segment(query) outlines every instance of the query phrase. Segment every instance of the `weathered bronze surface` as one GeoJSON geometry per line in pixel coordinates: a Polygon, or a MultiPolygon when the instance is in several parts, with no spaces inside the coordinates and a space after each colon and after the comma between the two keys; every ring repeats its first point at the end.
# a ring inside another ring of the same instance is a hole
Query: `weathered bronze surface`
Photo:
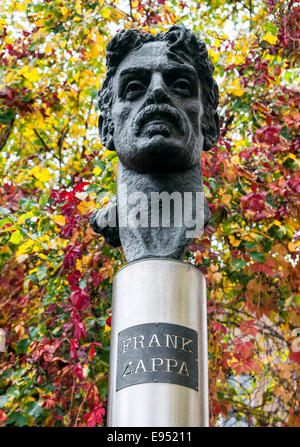
{"type": "Polygon", "coordinates": [[[198,340],[197,332],[189,328],[174,324],[160,323],[148,323],[131,327],[120,332],[118,336],[118,355],[116,391],[125,387],[135,385],[142,383],[170,383],[177,384],[198,390],[198,340]]]}
{"type": "Polygon", "coordinates": [[[202,201],[200,212],[196,194],[203,193],[201,162],[202,149],[209,150],[217,143],[219,134],[219,118],[216,110],[218,105],[218,87],[213,78],[213,66],[209,59],[205,44],[195,34],[181,26],[175,25],[167,32],[154,35],[141,33],[137,30],[123,30],[114,36],[107,46],[107,74],[99,95],[99,130],[102,142],[110,150],[116,150],[119,157],[117,184],[117,197],[104,209],[95,211],[90,221],[95,232],[102,234],[112,246],[122,245],[128,262],[149,257],[158,257],[182,259],[187,247],[192,242],[186,231],[197,227],[196,219],[202,219],[202,228],[209,220],[210,214],[206,201],[202,201]],[[176,208],[172,199],[169,214],[169,223],[163,224],[162,200],[158,203],[159,225],[153,224],[152,193],[166,193],[174,199],[182,199],[183,208],[176,208]],[[185,206],[185,193],[191,193],[193,198],[189,205],[185,206]],[[185,211],[196,217],[193,222],[183,217],[185,211]]]}

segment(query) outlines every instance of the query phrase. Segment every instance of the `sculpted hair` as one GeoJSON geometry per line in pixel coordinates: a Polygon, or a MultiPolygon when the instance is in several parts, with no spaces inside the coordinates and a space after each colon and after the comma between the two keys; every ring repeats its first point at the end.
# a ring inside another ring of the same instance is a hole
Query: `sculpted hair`
{"type": "Polygon", "coordinates": [[[106,49],[106,59],[107,73],[103,84],[98,94],[98,104],[101,115],[99,123],[101,119],[101,135],[103,144],[110,150],[114,150],[113,137],[114,130],[111,115],[111,110],[113,98],[112,89],[112,81],[117,68],[124,58],[131,52],[138,49],[148,42],[161,41],[167,41],[167,53],[170,58],[174,58],[181,63],[185,63],[187,57],[192,61],[197,72],[203,91],[203,98],[204,112],[202,128],[204,136],[204,150],[209,150],[217,143],[219,135],[219,118],[216,110],[219,102],[219,92],[217,84],[213,77],[214,67],[209,58],[205,43],[196,36],[196,34],[185,28],[181,25],[175,25],[169,29],[166,33],[160,33],[153,35],[149,33],[143,34],[139,31],[135,29],[129,29],[123,30],[116,34],[109,42],[106,49]]]}

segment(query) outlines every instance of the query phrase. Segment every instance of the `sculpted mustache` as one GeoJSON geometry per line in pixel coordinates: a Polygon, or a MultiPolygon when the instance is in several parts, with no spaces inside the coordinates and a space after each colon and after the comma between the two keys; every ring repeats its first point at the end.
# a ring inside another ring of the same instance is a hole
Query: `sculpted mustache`
{"type": "Polygon", "coordinates": [[[176,125],[182,135],[183,129],[183,124],[182,119],[180,115],[177,110],[172,107],[168,105],[160,105],[162,106],[155,105],[151,105],[145,107],[142,111],[138,113],[135,123],[134,128],[135,126],[135,132],[137,135],[141,132],[142,128],[147,121],[152,118],[153,119],[158,119],[160,118],[165,119],[171,123],[176,125]]]}

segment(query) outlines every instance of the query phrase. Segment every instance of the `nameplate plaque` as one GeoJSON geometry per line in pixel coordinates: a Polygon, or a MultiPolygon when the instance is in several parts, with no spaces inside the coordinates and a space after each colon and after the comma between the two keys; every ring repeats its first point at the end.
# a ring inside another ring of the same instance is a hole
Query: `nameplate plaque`
{"type": "Polygon", "coordinates": [[[166,383],[177,384],[198,390],[198,337],[197,332],[189,328],[179,325],[164,323],[150,323],[133,326],[118,333],[118,341],[117,379],[116,386],[117,391],[123,388],[143,383],[166,383]]]}

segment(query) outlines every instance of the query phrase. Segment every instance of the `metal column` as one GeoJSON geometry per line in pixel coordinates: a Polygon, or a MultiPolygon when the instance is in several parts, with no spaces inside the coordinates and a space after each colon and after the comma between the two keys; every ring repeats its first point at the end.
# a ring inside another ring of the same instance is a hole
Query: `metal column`
{"type": "Polygon", "coordinates": [[[113,287],[112,321],[108,418],[108,427],[208,427],[208,377],[206,287],[203,274],[193,266],[187,263],[166,259],[151,258],[131,263],[120,270],[114,278],[113,287]],[[195,353],[193,346],[198,346],[195,353]]]}

